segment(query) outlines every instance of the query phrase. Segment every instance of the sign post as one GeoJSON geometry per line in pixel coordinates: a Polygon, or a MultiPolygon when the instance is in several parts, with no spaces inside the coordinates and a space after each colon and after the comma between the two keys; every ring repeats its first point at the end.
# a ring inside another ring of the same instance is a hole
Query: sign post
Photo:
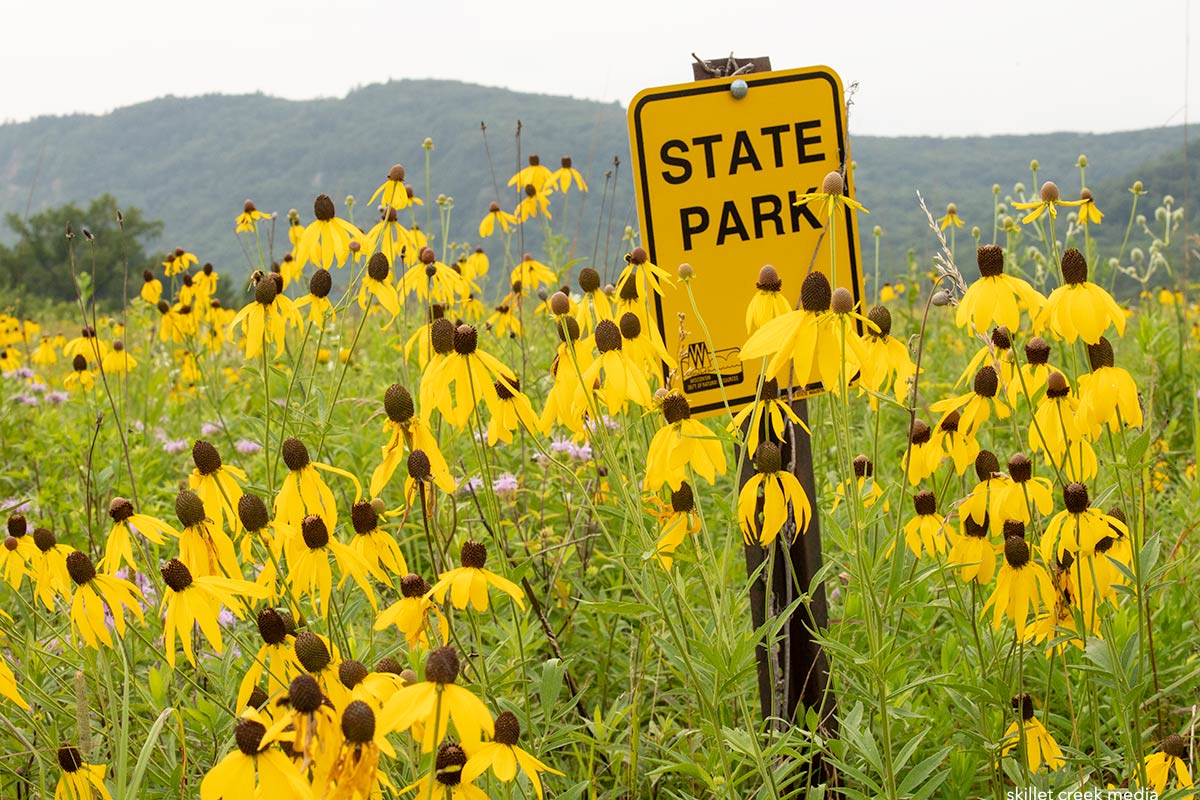
{"type": "MultiPolygon", "coordinates": [[[[784,280],[784,294],[798,302],[801,283],[811,269],[831,275],[829,246],[818,207],[797,204],[800,196],[818,191],[829,171],[843,172],[847,196],[854,194],[841,79],[825,66],[770,72],[767,59],[752,59],[752,70],[731,59],[695,65],[696,74],[722,77],[645,90],[634,97],[628,113],[642,238],[652,262],[668,270],[687,261],[698,275],[690,287],[705,325],[691,325],[680,344],[679,384],[696,416],[722,415],[755,401],[762,363],[743,362],[738,354],[747,337],[745,314],[761,266],[771,263],[784,280]]],[[[757,544],[745,546],[748,575],[757,577],[749,589],[754,626],[761,626],[769,616],[779,616],[803,593],[811,599],[795,606],[774,648],[757,652],[760,701],[764,716],[796,722],[813,709],[825,735],[836,735],[833,698],[828,689],[828,664],[813,632],[829,624],[825,587],[812,579],[821,566],[820,532],[815,515],[807,532],[793,539],[794,527],[778,536],[770,587],[765,582],[767,550],[757,544]]],[[[862,299],[856,221],[848,207],[837,223],[837,273],[830,282],[851,290],[857,305],[862,299]]],[[[784,460],[816,506],[810,441],[804,430],[795,427],[780,444],[784,460]]],[[[666,289],[657,301],[659,332],[664,338],[680,314],[693,319],[692,301],[685,288],[666,289]]],[[[793,409],[806,420],[805,397],[818,393],[819,387],[792,386],[793,409]]],[[[753,474],[752,454],[747,454],[742,484],[753,474]]],[[[808,781],[828,780],[819,764],[808,781]]]]}

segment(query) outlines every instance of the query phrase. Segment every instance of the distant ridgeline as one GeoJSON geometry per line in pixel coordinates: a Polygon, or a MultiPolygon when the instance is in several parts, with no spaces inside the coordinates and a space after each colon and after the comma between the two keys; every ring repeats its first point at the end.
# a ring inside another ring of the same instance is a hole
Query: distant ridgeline
{"type": "MultiPolygon", "coordinates": [[[[378,218],[366,202],[394,162],[406,165],[410,185],[428,205],[417,208],[415,221],[440,237],[438,194],[451,196],[450,242],[481,245],[476,228],[493,200],[511,211],[518,197],[506,180],[535,152],[553,170],[568,155],[590,184],[589,195],[572,195],[564,218],[561,195],[557,197],[550,229],[575,243],[568,257],[579,257],[614,276],[628,245],[620,240],[626,225],[636,226],[625,109],[621,105],[515,92],[449,81],[405,80],[364,87],[341,99],[290,101],[259,95],[160,99],[97,116],[50,117],[0,126],[0,214],[34,212],[71,203],[86,208],[91,199],[106,192],[163,224],[162,238],[149,244],[164,251],[181,245],[233,277],[249,271],[249,262],[234,234],[234,219],[248,197],[262,210],[278,212],[273,246],[277,260],[287,248],[287,210],[296,207],[304,224],[312,220],[312,201],[319,192],[333,196],[343,217],[347,194],[356,195],[355,222],[369,228],[378,218]],[[432,138],[430,195],[426,198],[424,138],[432,138]],[[521,121],[520,156],[515,135],[521,121]]],[[[874,272],[873,226],[882,226],[881,273],[884,279],[904,273],[907,250],[914,248],[922,268],[937,245],[915,200],[919,189],[936,217],[953,201],[967,226],[956,234],[961,266],[969,278],[975,271],[968,230],[977,223],[990,241],[993,183],[1002,186],[1001,199],[1020,181],[1034,194],[1029,160],[1040,161],[1039,180],[1056,180],[1065,200],[1079,197],[1078,155],[1088,155],[1087,181],[1105,218],[1092,234],[1114,255],[1126,230],[1133,180],[1142,180],[1149,194],[1139,202],[1148,216],[1168,192],[1181,204],[1185,195],[1182,127],[1097,135],[1071,134],[958,138],[856,136],[850,121],[857,197],[872,212],[861,220],[864,272],[874,272]]],[[[538,218],[512,246],[514,257],[542,247],[543,226],[538,218]]],[[[495,263],[502,263],[503,245],[497,236],[485,243],[495,263]]],[[[0,242],[12,243],[13,231],[2,225],[0,242]]]]}

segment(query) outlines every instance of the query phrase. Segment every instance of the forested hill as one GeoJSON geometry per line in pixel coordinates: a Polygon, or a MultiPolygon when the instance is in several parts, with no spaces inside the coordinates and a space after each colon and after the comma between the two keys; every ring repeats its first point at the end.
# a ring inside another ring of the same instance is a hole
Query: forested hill
{"type": "MultiPolygon", "coordinates": [[[[104,114],[51,117],[0,126],[0,213],[25,214],[74,202],[85,207],[89,199],[106,192],[165,224],[159,248],[183,246],[235,274],[247,264],[232,223],[246,198],[253,198],[260,210],[280,212],[277,237],[285,236],[286,210],[296,207],[307,223],[315,194],[330,193],[344,216],[343,199],[349,193],[358,197],[357,222],[374,222],[366,201],[394,162],[403,163],[417,195],[425,196],[425,138],[430,137],[431,194],[453,196],[451,240],[475,240],[475,226],[493,199],[510,208],[516,200],[504,185],[518,163],[516,130],[519,119],[521,158],[537,152],[552,169],[568,154],[592,185],[586,200],[573,200],[567,220],[556,217],[554,225],[577,240],[577,254],[590,257],[598,230],[601,256],[607,243],[616,255],[620,233],[627,223],[636,225],[625,110],[621,105],[509,91],[441,80],[403,80],[363,87],[340,99],[289,101],[260,95],[163,98],[104,114]],[[616,182],[616,200],[598,221],[607,171],[616,182]]],[[[1033,192],[1030,159],[1040,160],[1039,179],[1057,179],[1066,199],[1079,196],[1078,155],[1088,155],[1087,181],[1106,217],[1100,233],[1121,241],[1132,195],[1126,190],[1135,178],[1146,181],[1148,214],[1166,191],[1184,198],[1183,129],[1172,127],[1100,135],[1068,134],[956,138],[855,136],[850,122],[858,197],[871,212],[861,230],[883,226],[884,274],[899,272],[910,246],[924,257],[935,246],[915,197],[919,189],[937,217],[952,200],[969,225],[980,224],[990,238],[993,183],[1009,195],[1018,181],[1033,192]]],[[[870,235],[862,244],[865,264],[872,263],[870,235]]],[[[0,230],[0,242],[13,238],[8,228],[0,230]]]]}

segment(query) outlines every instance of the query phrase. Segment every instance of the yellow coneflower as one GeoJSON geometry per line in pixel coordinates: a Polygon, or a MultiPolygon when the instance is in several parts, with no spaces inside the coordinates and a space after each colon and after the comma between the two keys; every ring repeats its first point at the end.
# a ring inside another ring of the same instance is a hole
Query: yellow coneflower
{"type": "Polygon", "coordinates": [[[1000,393],[1000,381],[996,369],[990,365],[983,365],[975,374],[973,391],[959,396],[946,398],[930,405],[930,410],[937,413],[945,413],[955,409],[960,413],[959,428],[966,436],[974,436],[988,419],[993,409],[998,419],[1007,419],[1012,411],[1000,393]]]}
{"type": "Polygon", "coordinates": [[[488,585],[492,586],[509,595],[520,609],[524,610],[524,592],[516,584],[485,568],[487,552],[486,546],[479,542],[472,540],[464,543],[460,552],[460,566],[440,574],[439,579],[429,590],[429,595],[439,602],[444,602],[448,592],[454,608],[465,609],[469,602],[479,613],[488,609],[488,585]]]}
{"type": "Polygon", "coordinates": [[[524,253],[520,262],[513,269],[510,274],[510,282],[513,286],[514,292],[528,292],[535,291],[542,286],[552,286],[557,283],[557,276],[549,267],[537,260],[529,253],[524,253]]]}
{"type": "Polygon", "coordinates": [[[464,279],[472,283],[478,279],[488,275],[490,268],[490,261],[482,247],[477,246],[464,260],[460,260],[462,274],[464,279]]]}
{"type": "Polygon", "coordinates": [[[932,491],[922,490],[913,497],[915,516],[906,523],[903,529],[906,546],[919,559],[923,552],[943,554],[946,552],[946,538],[944,534],[945,520],[937,511],[937,501],[932,491]]]}
{"type": "Polygon", "coordinates": [[[656,515],[661,523],[655,554],[656,560],[665,570],[671,570],[673,563],[673,554],[687,536],[698,532],[701,528],[700,518],[696,512],[694,493],[688,481],[683,481],[678,488],[672,491],[669,505],[663,503],[656,496],[650,499],[662,509],[656,515]]]}
{"type": "Polygon", "coordinates": [[[397,210],[389,205],[380,208],[380,221],[356,240],[360,246],[360,252],[365,253],[379,252],[386,258],[389,266],[395,266],[397,259],[401,259],[405,249],[414,246],[410,232],[398,222],[397,210]]]}
{"type": "Polygon", "coordinates": [[[303,324],[292,300],[282,293],[282,277],[274,272],[256,281],[254,299],[240,310],[230,323],[228,334],[231,341],[234,329],[245,322],[244,343],[246,360],[252,359],[258,356],[267,342],[273,342],[276,346],[276,355],[282,354],[288,323],[298,328],[303,324]]]}
{"type": "Polygon", "coordinates": [[[953,536],[953,542],[948,558],[948,563],[952,566],[959,568],[959,578],[965,582],[975,581],[981,586],[989,585],[995,571],[997,548],[989,539],[990,526],[990,517],[986,511],[981,521],[977,521],[968,515],[960,515],[961,531],[953,536]]]}
{"type": "Polygon", "coordinates": [[[602,289],[600,275],[596,270],[590,267],[586,267],[580,270],[578,281],[584,296],[576,306],[576,319],[582,334],[586,336],[593,330],[596,322],[605,319],[613,319],[613,312],[612,305],[608,297],[602,289]]]}
{"type": "Polygon", "coordinates": [[[230,798],[260,797],[267,793],[286,792],[288,796],[304,800],[313,796],[311,786],[293,761],[274,745],[293,740],[294,732],[281,730],[267,736],[272,721],[254,709],[245,709],[235,724],[235,748],[206,774],[200,786],[200,800],[226,800],[230,798]]]}
{"type": "Polygon", "coordinates": [[[819,204],[820,208],[818,216],[830,221],[839,208],[846,207],[866,213],[870,213],[862,204],[844,194],[845,184],[843,176],[837,171],[831,171],[824,177],[820,191],[802,194],[795,200],[795,205],[800,206],[812,203],[819,204]]]}
{"type": "Polygon", "coordinates": [[[332,555],[341,573],[338,586],[342,584],[347,576],[351,576],[375,609],[376,597],[368,576],[368,565],[361,555],[331,536],[323,518],[315,515],[309,515],[302,520],[298,530],[285,544],[288,567],[287,581],[290,585],[293,599],[297,601],[306,595],[319,617],[325,618],[332,590],[332,571],[329,560],[332,555]]]}
{"type": "Polygon", "coordinates": [[[350,516],[356,534],[351,543],[351,549],[362,557],[370,573],[379,581],[389,586],[393,585],[390,575],[403,575],[408,573],[407,563],[394,536],[379,528],[379,515],[371,502],[359,501],[352,506],[350,516]]]}
{"type": "Polygon", "coordinates": [[[640,309],[635,312],[626,312],[621,314],[617,322],[623,341],[622,349],[628,354],[631,361],[647,375],[654,375],[661,383],[664,365],[669,372],[677,367],[675,358],[667,352],[657,329],[657,325],[648,324],[640,309]]]}
{"type": "Polygon", "coordinates": [[[191,452],[194,468],[188,478],[189,488],[197,494],[212,517],[214,524],[220,527],[226,525],[235,533],[241,529],[236,504],[242,493],[240,484],[247,480],[246,472],[236,466],[225,464],[216,448],[206,440],[195,440],[191,452]]]}
{"type": "Polygon", "coordinates": [[[1030,504],[1043,516],[1048,515],[1053,508],[1050,480],[1042,477],[1034,477],[1032,473],[1032,462],[1024,454],[1013,454],[1008,463],[1008,469],[1011,482],[997,490],[997,500],[996,504],[1000,518],[1007,520],[1017,520],[1027,525],[1031,520],[1030,504]]]}
{"type": "Polygon", "coordinates": [[[379,723],[375,711],[363,700],[352,700],[345,706],[341,716],[342,746],[326,782],[323,797],[329,800],[366,800],[373,797],[381,797],[384,786],[394,795],[395,789],[385,772],[379,769],[380,752],[394,759],[396,754],[386,737],[391,731],[379,723]]]}
{"type": "Polygon", "coordinates": [[[311,261],[326,269],[335,264],[340,268],[348,262],[351,240],[359,236],[360,230],[347,221],[337,217],[334,203],[328,195],[320,194],[314,201],[314,221],[307,226],[293,254],[301,269],[311,261]]]}
{"type": "Polygon", "coordinates": [[[962,475],[975,460],[980,450],[980,445],[974,435],[960,431],[961,416],[957,410],[952,409],[943,415],[932,435],[932,446],[937,448],[954,462],[956,474],[962,475]]]}
{"type": "Polygon", "coordinates": [[[114,523],[107,538],[105,554],[100,563],[101,572],[115,573],[123,562],[135,571],[139,569],[134,559],[132,547],[132,536],[135,531],[154,544],[164,544],[164,534],[179,539],[180,533],[162,521],[147,515],[136,513],[131,502],[125,498],[114,497],[110,503],[108,512],[114,523]]]}
{"type": "Polygon", "coordinates": [[[488,800],[488,795],[480,789],[462,778],[462,771],[467,761],[467,757],[462,747],[458,743],[446,742],[439,747],[433,767],[430,772],[415,782],[403,788],[400,792],[405,793],[416,790],[416,798],[436,798],[436,800],[488,800]]]}
{"type": "Polygon", "coordinates": [[[744,424],[747,429],[746,450],[750,453],[757,452],[759,442],[766,438],[782,441],[786,438],[787,420],[809,433],[807,425],[796,414],[786,400],[781,398],[777,381],[772,378],[763,381],[756,402],[746,406],[735,415],[727,428],[731,432],[739,430],[744,424]]]}
{"type": "Polygon", "coordinates": [[[508,710],[497,716],[494,723],[494,735],[492,741],[471,748],[472,752],[462,770],[462,780],[468,783],[472,782],[490,767],[495,777],[502,782],[509,783],[516,778],[518,767],[529,779],[539,800],[543,799],[543,790],[539,776],[541,772],[562,776],[563,773],[548,766],[521,748],[517,744],[520,734],[520,725],[515,715],[508,710]]]}
{"type": "Polygon", "coordinates": [[[1097,342],[1087,346],[1091,372],[1078,377],[1079,399],[1078,414],[1094,427],[1106,425],[1114,432],[1119,431],[1122,425],[1138,429],[1143,423],[1143,413],[1139,402],[1137,385],[1127,371],[1114,365],[1112,344],[1102,335],[1097,342]]]}
{"type": "Polygon", "coordinates": [[[331,465],[312,461],[307,448],[301,441],[290,436],[281,446],[282,457],[290,473],[284,478],[274,501],[274,515],[277,520],[297,529],[307,515],[321,516],[330,530],[336,528],[338,519],[337,507],[332,492],[317,470],[336,474],[351,480],[355,487],[355,501],[361,499],[362,493],[361,484],[353,474],[331,465]]]}
{"type": "MultiPolygon", "coordinates": [[[[598,383],[603,389],[603,398],[609,414],[616,415],[622,411],[627,401],[631,401],[645,409],[652,405],[652,394],[643,371],[623,349],[623,336],[617,324],[610,320],[601,320],[595,325],[594,340],[598,355],[582,374],[583,389],[591,396],[595,394],[598,383]]],[[[568,369],[572,369],[571,365],[559,365],[568,369]]]]}
{"type": "Polygon", "coordinates": [[[906,472],[910,484],[914,487],[932,475],[940,465],[944,457],[941,447],[932,443],[932,432],[928,424],[917,418],[911,424],[909,434],[909,444],[902,458],[902,467],[906,472]]]}
{"type": "Polygon", "coordinates": [[[241,572],[233,542],[220,526],[211,525],[203,502],[196,493],[189,490],[181,490],[175,500],[176,515],[183,528],[180,534],[180,561],[195,575],[223,575],[227,577],[241,578],[241,572]]]}
{"type": "Polygon", "coordinates": [[[506,334],[513,338],[521,337],[522,332],[521,323],[512,305],[503,304],[497,306],[485,322],[485,328],[492,331],[499,338],[503,338],[506,334]]]}
{"type": "Polygon", "coordinates": [[[453,349],[436,368],[427,369],[422,378],[423,388],[427,381],[432,384],[429,402],[422,395],[422,404],[427,408],[432,404],[444,409],[449,405],[450,414],[445,415],[448,422],[457,427],[463,427],[481,400],[493,408],[497,400],[494,382],[501,379],[511,382],[516,379],[511,370],[495,358],[478,347],[478,331],[472,326],[464,324],[456,328],[453,335],[453,349]],[[444,404],[448,396],[453,396],[452,404],[444,404]]]}
{"type": "Polygon", "coordinates": [[[811,503],[798,479],[788,471],[782,469],[782,459],[779,447],[771,442],[762,442],[755,453],[754,461],[757,473],[747,481],[739,493],[737,506],[739,523],[745,542],[766,547],[772,543],[790,519],[794,522],[793,540],[797,535],[806,532],[812,517],[811,503]]]}
{"type": "Polygon", "coordinates": [[[879,401],[875,394],[888,391],[889,386],[897,401],[903,404],[909,392],[912,380],[916,373],[916,368],[906,344],[891,335],[892,317],[887,308],[881,305],[877,305],[868,310],[867,317],[870,324],[866,326],[867,334],[862,340],[862,359],[859,383],[860,391],[869,393],[869,402],[872,409],[878,408],[879,401]]]}
{"type": "Polygon", "coordinates": [[[534,154],[528,157],[528,166],[522,168],[510,178],[506,185],[523,187],[530,185],[540,191],[550,179],[552,174],[549,168],[541,164],[539,156],[534,154]]]}
{"type": "Polygon", "coordinates": [[[1098,209],[1091,191],[1086,187],[1081,189],[1079,205],[1080,209],[1078,216],[1079,223],[1086,227],[1092,224],[1100,224],[1104,214],[1098,209]]]}
{"type": "Polygon", "coordinates": [[[1010,331],[1019,331],[1021,310],[1027,311],[1031,319],[1037,316],[1047,299],[1023,280],[1004,274],[1004,251],[999,245],[989,244],[977,248],[977,261],[981,278],[970,285],[960,301],[954,323],[960,327],[973,326],[974,330],[981,333],[987,331],[994,325],[1004,326],[1010,331]]]}
{"type": "Polygon", "coordinates": [[[335,708],[344,708],[350,696],[348,689],[341,679],[343,662],[337,649],[328,639],[309,630],[297,632],[293,644],[295,655],[304,672],[316,680],[328,701],[335,708]]]}
{"type": "Polygon", "coordinates": [[[258,612],[256,620],[258,633],[263,643],[255,655],[240,684],[236,701],[237,708],[244,708],[249,701],[263,674],[267,676],[267,694],[273,696],[286,689],[291,680],[302,672],[302,667],[294,652],[294,621],[289,613],[270,608],[264,608],[258,612]]]}
{"type": "Polygon", "coordinates": [[[968,517],[979,523],[990,516],[995,531],[999,531],[1004,519],[1000,510],[1000,504],[1004,491],[1011,483],[1011,478],[1000,471],[999,461],[995,454],[988,450],[981,449],[975,459],[975,470],[978,483],[959,504],[959,517],[968,517]]]}
{"type": "Polygon", "coordinates": [[[489,207],[488,213],[482,218],[478,228],[479,237],[486,238],[492,236],[496,226],[498,222],[503,232],[507,233],[509,229],[518,223],[517,217],[501,209],[498,203],[492,202],[489,207]]]}
{"type": "Polygon", "coordinates": [[[1114,534],[1124,537],[1128,537],[1128,527],[1123,521],[1090,506],[1088,490],[1081,482],[1070,482],[1062,490],[1065,508],[1052,518],[1047,526],[1040,545],[1040,551],[1044,561],[1062,560],[1064,553],[1077,554],[1081,551],[1094,552],[1098,542],[1114,534]]]}
{"type": "Polygon", "coordinates": [[[143,284],[140,291],[140,296],[143,300],[152,305],[157,305],[162,296],[162,283],[154,275],[150,270],[143,270],[143,284]]]}
{"type": "Polygon", "coordinates": [[[130,611],[140,621],[143,617],[140,601],[143,595],[138,587],[128,581],[105,574],[98,574],[92,561],[85,553],[75,551],[66,556],[66,566],[70,577],[76,585],[72,598],[70,615],[72,632],[78,634],[87,646],[98,649],[100,643],[110,648],[114,645],[105,618],[105,607],[111,613],[114,631],[122,639],[126,630],[125,610],[130,611]]]}
{"type": "Polygon", "coordinates": [[[773,265],[764,264],[761,270],[758,270],[758,281],[754,284],[757,290],[746,308],[746,333],[753,333],[774,318],[779,317],[791,311],[792,306],[782,294],[784,283],[773,265]]]}
{"type": "Polygon", "coordinates": [[[580,324],[576,318],[569,317],[555,321],[555,327],[560,343],[551,365],[552,386],[546,397],[544,408],[539,418],[540,431],[549,437],[555,424],[559,424],[571,430],[574,434],[582,436],[585,430],[583,426],[588,394],[581,378],[582,374],[586,373],[593,360],[591,339],[580,339],[580,324]]]}
{"type": "Polygon", "coordinates": [[[1064,284],[1052,291],[1034,324],[1035,330],[1047,328],[1057,337],[1071,344],[1081,338],[1085,344],[1096,344],[1111,324],[1120,336],[1124,333],[1127,315],[1102,287],[1088,281],[1088,265],[1085,257],[1076,248],[1069,248],[1062,253],[1061,266],[1064,284]]]}
{"type": "Polygon", "coordinates": [[[102,362],[102,367],[105,372],[116,375],[127,374],[137,366],[137,361],[130,356],[122,340],[118,339],[113,342],[111,351],[105,356],[102,362]]]}
{"type": "Polygon", "coordinates": [[[669,287],[674,285],[668,273],[650,261],[648,252],[640,245],[625,256],[626,265],[619,276],[616,285],[618,295],[624,295],[627,284],[631,282],[636,289],[636,296],[649,298],[651,293],[662,296],[664,283],[669,287]]]}
{"type": "Polygon", "coordinates": [[[1011,723],[1003,736],[1001,755],[1006,755],[1019,745],[1023,747],[1027,765],[1032,772],[1037,772],[1044,763],[1050,772],[1058,769],[1066,762],[1061,749],[1041,722],[1034,715],[1033,703],[1028,693],[1012,699],[1012,708],[1019,713],[1020,719],[1011,723]]]}
{"type": "Polygon", "coordinates": [[[409,206],[410,199],[409,192],[404,182],[406,175],[406,171],[402,164],[394,164],[390,169],[385,179],[377,188],[368,201],[371,206],[376,203],[377,199],[390,208],[401,210],[409,206]]]}
{"type": "Polygon", "coordinates": [[[424,420],[416,414],[411,394],[401,384],[394,384],[385,391],[384,408],[388,418],[383,427],[384,432],[390,434],[388,442],[381,447],[381,461],[372,474],[368,492],[371,497],[378,497],[391,478],[404,456],[406,447],[412,450],[422,450],[430,462],[431,471],[439,475],[449,475],[449,470],[432,431],[424,420]]]}
{"type": "Polygon", "coordinates": [[[968,379],[977,374],[978,369],[986,364],[992,366],[997,372],[1000,384],[1000,391],[1007,396],[1011,396],[1013,384],[1016,379],[1016,364],[1012,346],[1011,332],[1005,326],[998,326],[993,329],[988,342],[977,350],[955,384],[955,389],[964,384],[968,379]]]}
{"type": "Polygon", "coordinates": [[[514,432],[519,429],[532,433],[538,430],[539,422],[528,397],[520,391],[520,381],[514,378],[511,382],[502,379],[493,382],[498,401],[491,407],[491,416],[487,429],[487,441],[490,447],[501,441],[511,445],[514,432]]]}
{"type": "Polygon", "coordinates": [[[200,271],[192,277],[197,287],[197,294],[207,303],[208,299],[216,293],[219,275],[211,263],[205,263],[200,271]]]}
{"type": "Polygon", "coordinates": [[[167,664],[174,669],[175,662],[175,636],[179,636],[185,654],[192,665],[196,664],[193,648],[193,630],[197,625],[218,656],[222,653],[223,645],[218,617],[222,607],[228,608],[239,619],[244,616],[244,605],[237,597],[264,599],[268,593],[265,587],[243,580],[212,575],[196,576],[178,559],[171,559],[159,569],[165,584],[162,605],[164,616],[164,645],[167,664]]]}
{"type": "Polygon", "coordinates": [[[37,346],[30,355],[30,363],[36,366],[52,366],[58,362],[58,358],[53,339],[48,336],[43,336],[37,346]]]}
{"type": "Polygon", "coordinates": [[[437,260],[435,252],[427,246],[421,248],[417,254],[417,262],[401,276],[396,289],[400,295],[407,296],[415,293],[418,300],[425,302],[430,301],[452,306],[458,297],[467,295],[471,289],[460,274],[447,265],[437,260]]]}
{"type": "Polygon", "coordinates": [[[1013,202],[1012,206],[1017,209],[1030,211],[1021,220],[1021,224],[1027,224],[1036,220],[1047,212],[1052,219],[1057,218],[1058,206],[1079,206],[1084,201],[1064,201],[1060,199],[1059,189],[1054,182],[1046,181],[1041,186],[1038,200],[1031,202],[1013,202]]]}
{"type": "Polygon", "coordinates": [[[425,580],[418,575],[410,573],[401,578],[401,598],[378,614],[374,626],[375,630],[383,630],[394,624],[402,633],[410,649],[429,647],[429,632],[438,630],[441,642],[447,642],[449,634],[448,621],[439,608],[429,597],[430,588],[425,580]]]}
{"type": "Polygon", "coordinates": [[[309,279],[309,293],[297,299],[293,304],[297,309],[310,304],[308,322],[319,328],[323,326],[327,314],[331,323],[336,321],[336,313],[328,297],[332,287],[332,281],[331,274],[323,268],[318,268],[309,279]]]}
{"type": "Polygon", "coordinates": [[[61,774],[55,788],[54,800],[93,800],[98,797],[104,800],[111,800],[111,796],[104,782],[104,777],[108,766],[101,764],[92,764],[85,762],[79,750],[72,745],[62,744],[57,751],[57,759],[61,774]]]}
{"type": "Polygon", "coordinates": [[[389,700],[378,720],[384,727],[393,730],[407,730],[417,724],[422,725],[422,752],[431,752],[448,734],[451,721],[462,741],[480,742],[484,734],[494,736],[494,724],[492,716],[483,702],[469,690],[456,684],[461,663],[453,647],[440,647],[431,652],[425,661],[425,680],[401,689],[389,700]]]}
{"type": "Polygon", "coordinates": [[[742,360],[750,361],[771,356],[765,371],[766,378],[786,378],[789,370],[798,386],[818,383],[835,392],[840,392],[842,383],[853,376],[865,358],[860,337],[842,318],[843,313],[849,315],[853,308],[853,297],[842,286],[834,293],[825,274],[814,272],[805,277],[801,291],[801,309],[789,312],[770,321],[751,334],[741,349],[742,360]],[[838,307],[833,309],[833,294],[838,294],[838,307]]]}
{"type": "Polygon", "coordinates": [[[317,680],[312,675],[300,674],[291,681],[286,697],[275,700],[275,705],[282,711],[266,731],[264,741],[284,741],[290,744],[287,748],[293,759],[280,754],[290,764],[295,765],[306,784],[306,792],[298,797],[311,797],[311,786],[323,786],[332,769],[343,740],[335,709],[326,699],[317,680]]]}
{"type": "Polygon", "coordinates": [[[69,601],[71,594],[71,583],[65,560],[75,549],[67,545],[58,543],[53,531],[40,527],[32,531],[32,538],[37,550],[29,560],[28,569],[34,588],[34,596],[50,611],[54,611],[54,604],[57,596],[69,601]]]}
{"type": "Polygon", "coordinates": [[[266,219],[271,219],[273,215],[266,214],[257,210],[256,205],[248,198],[244,204],[243,211],[235,220],[236,224],[235,233],[253,231],[258,221],[266,219]]]}
{"type": "Polygon", "coordinates": [[[94,327],[86,326],[81,329],[81,335],[66,342],[63,346],[63,357],[74,359],[75,355],[82,355],[89,361],[100,363],[108,351],[108,346],[98,337],[94,327]]]}
{"type": "Polygon", "coordinates": [[[563,156],[560,162],[560,168],[551,173],[546,179],[547,183],[565,193],[567,193],[573,182],[580,192],[588,192],[588,186],[579,171],[573,167],[573,161],[571,157],[563,156]]]}
{"type": "MultiPolygon", "coordinates": [[[[834,503],[832,508],[835,512],[849,492],[852,485],[856,487],[858,501],[864,509],[872,506],[885,494],[882,488],[874,479],[874,464],[866,455],[860,454],[853,459],[852,464],[853,476],[838,484],[835,489],[834,503]]],[[[885,500],[883,506],[885,513],[890,510],[890,502],[885,500]]]]}
{"type": "Polygon", "coordinates": [[[1177,734],[1170,734],[1159,744],[1159,751],[1146,757],[1144,761],[1144,767],[1149,785],[1158,794],[1164,793],[1172,771],[1175,775],[1175,785],[1180,788],[1189,788],[1194,785],[1187,767],[1187,747],[1182,737],[1177,734]]]}
{"type": "Polygon", "coordinates": [[[648,492],[657,492],[665,483],[673,490],[679,489],[691,470],[711,485],[715,483],[716,474],[725,474],[726,460],[723,445],[719,438],[700,421],[692,419],[690,405],[682,394],[671,390],[662,400],[661,408],[665,424],[655,434],[650,443],[646,460],[646,473],[643,489],[648,492]]]}
{"type": "Polygon", "coordinates": [[[375,297],[383,308],[392,314],[388,324],[398,316],[400,311],[399,300],[396,289],[390,282],[390,268],[388,259],[382,252],[376,252],[369,259],[366,272],[361,284],[357,299],[359,307],[366,310],[369,300],[368,294],[375,297]]]}
{"type": "Polygon", "coordinates": [[[24,515],[14,513],[7,522],[7,536],[0,545],[0,574],[8,584],[16,590],[20,590],[24,577],[28,572],[27,563],[37,550],[34,542],[28,534],[28,524],[24,515]]]}
{"type": "Polygon", "coordinates": [[[1033,337],[1026,342],[1024,349],[1026,360],[1014,374],[1012,382],[1009,386],[1008,397],[1010,406],[1015,408],[1017,397],[1026,396],[1032,407],[1032,400],[1045,385],[1050,374],[1059,370],[1048,363],[1051,350],[1050,346],[1043,337],[1033,337]]]}
{"type": "Polygon", "coordinates": [[[1052,372],[1047,379],[1046,392],[1036,406],[1028,433],[1028,443],[1031,450],[1042,453],[1072,480],[1085,481],[1095,478],[1098,468],[1098,462],[1088,438],[1087,420],[1078,413],[1078,402],[1072,393],[1065,377],[1059,372],[1052,372]]]}
{"type": "Polygon", "coordinates": [[[962,228],[965,224],[963,219],[957,214],[957,207],[955,203],[948,203],[946,207],[946,212],[944,216],[936,220],[939,226],[939,229],[943,231],[952,225],[958,228],[962,228]]]}
{"type": "Polygon", "coordinates": [[[989,608],[993,611],[993,629],[999,630],[1003,619],[1007,617],[1014,622],[1018,638],[1023,638],[1030,610],[1036,618],[1039,610],[1039,600],[1048,609],[1052,609],[1056,601],[1056,595],[1049,576],[1044,568],[1031,560],[1031,552],[1028,543],[1020,536],[1007,536],[1004,545],[1004,561],[1001,565],[995,590],[985,603],[980,613],[985,616],[989,608]]]}

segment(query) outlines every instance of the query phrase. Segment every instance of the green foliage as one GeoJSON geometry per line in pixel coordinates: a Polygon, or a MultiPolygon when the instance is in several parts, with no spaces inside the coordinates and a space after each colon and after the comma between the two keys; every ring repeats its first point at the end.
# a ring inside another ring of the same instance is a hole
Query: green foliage
{"type": "Polygon", "coordinates": [[[139,208],[121,209],[113,195],[102,194],[91,201],[85,210],[72,202],[23,218],[14,212],[6,214],[6,223],[17,239],[10,248],[0,244],[0,286],[23,297],[35,297],[53,301],[74,302],[77,291],[71,280],[71,251],[74,250],[74,269],[80,292],[86,301],[93,293],[98,302],[120,306],[128,296],[136,296],[142,282],[142,270],[156,267],[156,260],[146,254],[146,242],[161,235],[162,222],[147,220],[139,208]],[[68,225],[74,238],[67,239],[68,225]],[[122,214],[122,222],[118,223],[117,213],[122,214]]]}

